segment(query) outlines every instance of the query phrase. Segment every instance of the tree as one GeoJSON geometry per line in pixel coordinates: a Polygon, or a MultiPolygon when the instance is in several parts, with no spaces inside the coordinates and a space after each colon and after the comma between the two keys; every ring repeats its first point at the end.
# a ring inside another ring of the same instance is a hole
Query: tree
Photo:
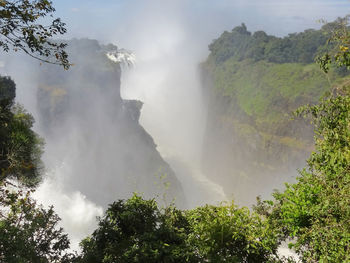
{"type": "MultiPolygon", "coordinates": [[[[33,262],[44,263],[58,263],[73,262],[74,257],[66,251],[69,247],[69,241],[67,235],[63,234],[63,230],[57,226],[59,218],[54,212],[52,207],[45,209],[37,204],[30,196],[32,190],[27,190],[26,186],[35,187],[40,179],[42,141],[32,129],[34,121],[33,117],[25,111],[23,107],[14,103],[16,92],[16,84],[8,77],[0,77],[0,167],[1,171],[0,178],[0,262],[15,263],[29,263],[33,262]],[[11,180],[16,182],[11,184],[11,180]]],[[[44,0],[29,1],[25,0],[0,0],[0,47],[4,52],[21,50],[29,55],[43,62],[62,65],[66,70],[70,66],[64,49],[67,44],[59,43],[49,39],[55,35],[65,33],[64,23],[55,18],[49,26],[42,26],[38,21],[55,11],[50,1],[44,0]]]]}
{"type": "Polygon", "coordinates": [[[250,212],[248,208],[239,208],[234,205],[206,206],[186,211],[182,211],[172,207],[159,209],[155,200],[145,200],[136,195],[126,201],[120,200],[110,205],[105,214],[99,221],[99,225],[92,235],[81,242],[82,254],[78,262],[84,263],[141,262],[189,262],[193,263],[206,262],[246,262],[250,263],[281,262],[276,253],[278,245],[276,232],[258,214],[250,212]]]}
{"type": "Polygon", "coordinates": [[[193,250],[198,252],[202,262],[250,262],[254,263],[271,262],[280,262],[277,255],[277,249],[278,245],[276,232],[269,226],[269,224],[256,213],[251,213],[247,207],[239,208],[233,204],[225,204],[227,205],[213,206],[207,205],[187,212],[189,221],[191,226],[191,232],[189,236],[189,243],[193,246],[193,250]]]}
{"type": "Polygon", "coordinates": [[[323,55],[317,57],[316,61],[319,63],[321,69],[326,73],[330,70],[331,65],[338,67],[344,67],[350,70],[350,50],[349,52],[350,44],[350,40],[349,21],[350,17],[349,15],[343,18],[338,18],[335,22],[326,24],[322,28],[329,32],[330,36],[327,42],[327,48],[323,54],[323,55]]]}
{"type": "Polygon", "coordinates": [[[182,212],[176,209],[171,207],[161,212],[158,208],[155,200],[144,200],[140,197],[136,195],[126,201],[120,200],[110,205],[103,218],[100,219],[98,228],[92,235],[81,242],[82,251],[82,255],[79,262],[88,263],[111,263],[118,262],[122,263],[141,262],[200,262],[186,241],[189,231],[189,226],[187,221],[182,212]]]}
{"type": "MultiPolygon", "coordinates": [[[[280,240],[293,240],[289,245],[294,248],[304,262],[350,262],[350,134],[350,84],[346,82],[336,87],[316,105],[312,106],[307,105],[297,110],[295,115],[310,118],[315,128],[315,150],[307,161],[307,167],[300,172],[300,176],[295,184],[287,184],[285,190],[274,194],[275,201],[263,202],[258,203],[257,209],[261,214],[268,217],[272,227],[280,230],[280,240]]],[[[339,66],[350,67],[349,35],[349,27],[345,24],[337,24],[334,33],[331,38],[333,49],[319,60],[321,67],[326,73],[332,65],[339,66]]]]}
{"type": "Polygon", "coordinates": [[[52,206],[48,209],[38,206],[34,200],[30,198],[31,191],[25,191],[18,189],[15,185],[7,183],[1,183],[0,192],[0,262],[13,263],[30,263],[34,262],[43,263],[65,263],[72,262],[74,256],[67,252],[69,245],[69,241],[67,235],[63,233],[62,228],[57,227],[59,218],[54,212],[52,206]]]}
{"type": "Polygon", "coordinates": [[[282,239],[291,239],[295,240],[290,244],[301,257],[304,262],[350,262],[350,148],[350,96],[332,96],[323,100],[317,106],[309,106],[301,108],[297,113],[311,116],[316,126],[315,149],[308,161],[308,167],[301,171],[297,184],[286,184],[286,190],[274,194],[275,201],[269,209],[260,209],[265,212],[270,209],[269,218],[271,225],[283,233],[282,239]]]}
{"type": "Polygon", "coordinates": [[[40,173],[42,168],[42,164],[40,159],[42,151],[43,142],[40,138],[32,129],[34,121],[33,117],[25,111],[23,107],[14,103],[16,88],[15,83],[8,77],[0,77],[0,160],[0,167],[1,171],[0,178],[0,182],[10,179],[16,179],[27,186],[35,186],[40,180],[40,173]]]}
{"type": "MultiPolygon", "coordinates": [[[[61,22],[59,18],[54,19],[50,25],[46,26],[37,22],[48,16],[53,17],[52,13],[55,11],[50,0],[0,0],[0,48],[7,53],[11,48],[15,51],[21,50],[33,57],[44,62],[62,65],[65,69],[69,68],[68,56],[64,49],[66,44],[53,41],[51,39],[54,35],[66,33],[65,24],[61,22]]],[[[14,105],[15,93],[15,83],[9,78],[0,77],[0,166],[1,172],[0,181],[12,178],[18,179],[24,184],[34,186],[39,182],[41,163],[40,159],[41,155],[42,142],[32,129],[34,121],[33,117],[29,114],[19,105],[14,105]]]]}
{"type": "Polygon", "coordinates": [[[55,11],[51,1],[45,0],[0,0],[0,48],[6,52],[12,50],[16,51],[21,50],[30,56],[44,62],[49,63],[62,65],[67,70],[70,66],[67,54],[64,49],[66,44],[50,40],[53,36],[66,33],[65,24],[58,18],[53,19],[50,25],[45,26],[37,21],[39,21],[48,16],[53,17],[52,13],[55,11]]]}

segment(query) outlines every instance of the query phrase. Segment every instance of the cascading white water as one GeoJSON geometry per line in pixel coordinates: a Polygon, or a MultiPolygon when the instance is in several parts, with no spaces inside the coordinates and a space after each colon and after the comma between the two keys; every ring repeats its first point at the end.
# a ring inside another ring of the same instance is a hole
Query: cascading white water
{"type": "Polygon", "coordinates": [[[121,94],[124,99],[136,99],[144,102],[140,120],[142,125],[154,139],[163,158],[168,162],[175,172],[183,187],[188,208],[209,203],[216,203],[227,200],[222,187],[206,177],[200,170],[201,146],[205,125],[205,111],[203,105],[198,73],[194,61],[188,60],[186,64],[179,64],[175,62],[180,57],[160,53],[156,60],[148,58],[141,53],[137,60],[136,66],[123,71],[121,94]]]}
{"type": "Polygon", "coordinates": [[[135,56],[132,52],[125,49],[120,49],[116,50],[110,51],[106,53],[107,58],[112,61],[112,62],[121,64],[123,66],[127,67],[131,67],[135,65],[136,60],[135,56]]]}

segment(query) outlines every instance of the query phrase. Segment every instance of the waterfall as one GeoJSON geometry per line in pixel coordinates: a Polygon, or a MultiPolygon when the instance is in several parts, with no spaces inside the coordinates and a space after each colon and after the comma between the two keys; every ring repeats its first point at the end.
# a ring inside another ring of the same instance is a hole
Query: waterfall
{"type": "MultiPolygon", "coordinates": [[[[201,171],[201,145],[205,127],[205,116],[198,74],[195,64],[188,61],[187,65],[180,65],[171,60],[176,58],[171,56],[159,57],[149,60],[147,55],[138,57],[136,62],[135,55],[127,53],[126,57],[132,58],[133,67],[124,67],[121,86],[121,94],[123,99],[137,99],[144,103],[140,119],[141,124],[153,138],[157,145],[157,149],[165,160],[169,163],[183,187],[188,208],[209,203],[216,204],[227,199],[222,187],[209,179],[201,171]],[[164,63],[165,59],[169,63],[164,63]]],[[[117,57],[123,57],[122,63],[128,65],[129,58],[124,59],[125,53],[117,57]]],[[[109,58],[114,62],[114,58],[109,58]]]]}

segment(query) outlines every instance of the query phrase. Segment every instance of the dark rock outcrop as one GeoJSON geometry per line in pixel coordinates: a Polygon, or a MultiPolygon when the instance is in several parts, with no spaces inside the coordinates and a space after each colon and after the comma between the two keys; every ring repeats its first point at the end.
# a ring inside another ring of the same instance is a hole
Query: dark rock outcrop
{"type": "Polygon", "coordinates": [[[119,198],[129,197],[132,192],[139,192],[150,198],[173,200],[180,204],[183,202],[182,188],[174,173],[170,167],[161,157],[152,138],[138,122],[142,106],[142,102],[134,100],[123,100],[120,95],[120,88],[121,66],[107,58],[106,53],[109,49],[118,50],[115,46],[101,46],[96,40],[73,40],[68,43],[69,48],[70,60],[74,65],[67,71],[62,70],[56,66],[45,65],[40,68],[38,94],[39,123],[47,142],[48,163],[60,161],[65,169],[64,180],[74,189],[78,189],[90,199],[100,204],[105,205],[119,198]]]}

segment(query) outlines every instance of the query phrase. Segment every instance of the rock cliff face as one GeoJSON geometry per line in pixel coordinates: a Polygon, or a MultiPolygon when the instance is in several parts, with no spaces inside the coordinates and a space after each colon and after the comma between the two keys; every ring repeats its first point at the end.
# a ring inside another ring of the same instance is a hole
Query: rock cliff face
{"type": "Polygon", "coordinates": [[[316,64],[312,62],[314,56],[323,46],[324,37],[321,31],[309,30],[302,33],[292,34],[282,39],[267,35],[263,32],[249,33],[244,25],[229,32],[225,32],[209,46],[211,52],[207,60],[201,65],[203,89],[206,99],[208,113],[203,155],[203,169],[207,176],[223,186],[227,196],[231,197],[243,204],[253,204],[257,195],[267,196],[275,188],[281,188],[284,182],[292,181],[297,175],[297,169],[303,168],[307,157],[313,148],[313,132],[310,124],[301,119],[293,119],[292,112],[302,105],[317,103],[319,99],[334,83],[341,82],[343,78],[341,72],[332,71],[329,76],[325,76],[316,64]],[[305,61],[303,59],[305,48],[294,48],[299,46],[312,47],[305,61]],[[276,60],[276,49],[280,59],[276,60]]]}
{"type": "Polygon", "coordinates": [[[107,57],[108,52],[115,52],[119,49],[112,45],[102,46],[95,40],[73,40],[68,43],[69,47],[70,61],[74,64],[68,72],[53,66],[42,66],[39,71],[37,96],[39,117],[39,124],[47,143],[46,152],[46,161],[51,167],[58,162],[62,173],[62,180],[73,189],[78,189],[89,198],[100,204],[105,205],[119,198],[129,197],[132,192],[139,192],[148,197],[170,200],[175,199],[180,205],[183,201],[182,188],[173,171],[160,155],[152,138],[138,122],[143,102],[121,99],[120,90],[121,65],[107,57]]]}

